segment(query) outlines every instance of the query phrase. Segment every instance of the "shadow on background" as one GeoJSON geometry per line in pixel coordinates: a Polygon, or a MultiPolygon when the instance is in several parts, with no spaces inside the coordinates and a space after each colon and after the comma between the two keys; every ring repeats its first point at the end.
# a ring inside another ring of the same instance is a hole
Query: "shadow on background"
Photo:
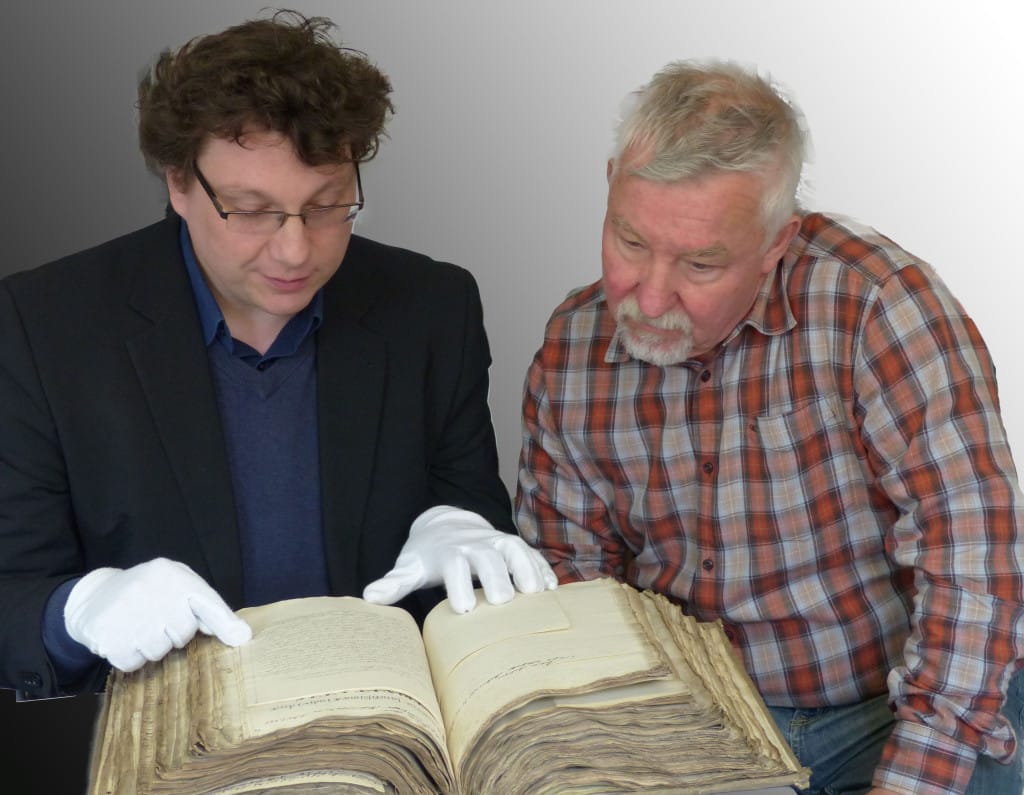
{"type": "Polygon", "coordinates": [[[84,795],[87,783],[88,762],[94,722],[102,698],[98,695],[85,695],[69,698],[22,702],[16,702],[14,691],[0,688],[0,792],[32,795],[84,795]]]}

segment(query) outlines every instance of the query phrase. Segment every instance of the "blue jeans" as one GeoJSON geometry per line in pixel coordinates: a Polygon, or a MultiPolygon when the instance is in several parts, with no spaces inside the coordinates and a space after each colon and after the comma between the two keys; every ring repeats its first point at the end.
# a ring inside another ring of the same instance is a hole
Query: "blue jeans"
{"type": "MultiPolygon", "coordinates": [[[[860,795],[871,788],[872,774],[880,759],[883,747],[894,725],[894,717],[887,704],[887,694],[859,704],[835,708],[799,709],[769,707],[769,711],[800,763],[812,769],[809,789],[802,791],[805,795],[860,795]]],[[[1010,765],[1003,765],[986,756],[979,757],[966,795],[1021,795],[1024,791],[1024,753],[1020,748],[1010,765]]],[[[1003,711],[1020,739],[1024,740],[1024,669],[1011,678],[1003,711]]]]}

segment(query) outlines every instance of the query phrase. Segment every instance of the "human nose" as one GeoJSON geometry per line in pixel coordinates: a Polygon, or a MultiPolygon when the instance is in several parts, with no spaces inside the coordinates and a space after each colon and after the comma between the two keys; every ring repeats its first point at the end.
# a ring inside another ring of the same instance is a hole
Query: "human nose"
{"type": "Polygon", "coordinates": [[[678,284],[674,265],[669,262],[655,260],[639,274],[635,292],[638,307],[645,316],[654,318],[659,317],[679,305],[678,284]]]}
{"type": "Polygon", "coordinates": [[[280,227],[276,230],[271,239],[272,251],[276,259],[286,264],[297,265],[304,263],[309,256],[310,248],[309,236],[303,217],[297,214],[288,214],[284,219],[280,227]]]}

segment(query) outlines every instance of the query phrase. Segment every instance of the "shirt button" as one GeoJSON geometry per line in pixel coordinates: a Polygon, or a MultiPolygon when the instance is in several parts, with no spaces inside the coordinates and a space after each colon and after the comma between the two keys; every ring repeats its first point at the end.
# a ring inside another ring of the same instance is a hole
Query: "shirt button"
{"type": "Polygon", "coordinates": [[[257,371],[265,371],[268,365],[269,364],[265,361],[261,361],[263,362],[259,362],[256,366],[257,371]]]}
{"type": "Polygon", "coordinates": [[[703,471],[707,474],[713,473],[714,469],[714,465],[711,461],[706,461],[702,466],[703,471]]]}
{"type": "Polygon", "coordinates": [[[713,559],[707,558],[702,561],[702,568],[706,571],[710,572],[714,568],[714,564],[713,559]]]}
{"type": "Polygon", "coordinates": [[[711,377],[711,372],[708,370],[704,370],[699,377],[702,382],[707,382],[711,377]]]}
{"type": "Polygon", "coordinates": [[[725,628],[724,633],[728,640],[731,642],[735,641],[735,632],[729,628],[725,628]]]}

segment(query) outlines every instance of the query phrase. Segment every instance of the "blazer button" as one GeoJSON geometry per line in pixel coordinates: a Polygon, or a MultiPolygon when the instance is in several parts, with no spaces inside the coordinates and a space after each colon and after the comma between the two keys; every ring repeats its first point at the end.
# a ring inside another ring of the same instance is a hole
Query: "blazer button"
{"type": "Polygon", "coordinates": [[[42,678],[38,673],[30,672],[23,672],[22,681],[23,686],[28,689],[37,689],[42,686],[42,678]]]}

